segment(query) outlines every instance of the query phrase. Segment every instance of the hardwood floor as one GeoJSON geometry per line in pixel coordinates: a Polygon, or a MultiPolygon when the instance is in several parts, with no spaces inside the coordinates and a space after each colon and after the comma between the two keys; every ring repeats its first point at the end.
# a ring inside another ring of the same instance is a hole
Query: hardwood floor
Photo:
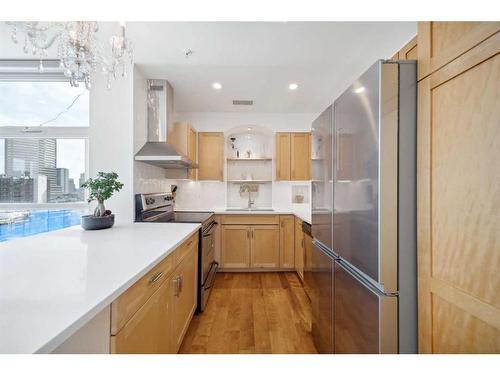
{"type": "Polygon", "coordinates": [[[269,272],[267,273],[219,273],[205,312],[193,318],[180,349],[178,353],[209,353],[224,353],[228,354],[239,353],[292,353],[296,354],[309,353],[316,353],[311,334],[311,309],[310,302],[295,272],[280,273],[269,272]]]}

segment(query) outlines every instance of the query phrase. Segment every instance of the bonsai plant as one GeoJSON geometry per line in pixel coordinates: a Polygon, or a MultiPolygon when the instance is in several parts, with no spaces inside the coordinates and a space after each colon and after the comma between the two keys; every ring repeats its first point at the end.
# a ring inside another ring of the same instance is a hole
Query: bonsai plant
{"type": "Polygon", "coordinates": [[[98,204],[94,211],[93,215],[83,216],[82,219],[82,225],[84,229],[102,229],[111,227],[114,223],[114,215],[112,215],[110,210],[106,210],[104,202],[112,196],[115,191],[120,191],[124,185],[118,179],[118,174],[114,172],[104,173],[106,172],[98,172],[96,179],[89,178],[81,187],[88,189],[89,193],[88,201],[89,203],[96,200],[98,204]]]}

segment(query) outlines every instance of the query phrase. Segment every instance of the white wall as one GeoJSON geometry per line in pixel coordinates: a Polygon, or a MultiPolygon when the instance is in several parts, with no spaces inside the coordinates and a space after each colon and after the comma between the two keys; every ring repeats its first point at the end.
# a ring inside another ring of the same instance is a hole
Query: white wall
{"type": "MultiPolygon", "coordinates": [[[[110,89],[106,89],[106,77],[98,72],[93,75],[92,88],[90,94],[90,118],[89,141],[89,171],[90,177],[94,177],[98,171],[108,172],[113,171],[118,173],[120,181],[124,183],[123,189],[106,202],[106,207],[114,212],[116,223],[127,223],[133,221],[133,110],[133,75],[129,68],[129,74],[124,78],[119,78],[113,82],[110,89]]],[[[118,24],[116,24],[116,30],[109,30],[119,33],[118,24]]]]}

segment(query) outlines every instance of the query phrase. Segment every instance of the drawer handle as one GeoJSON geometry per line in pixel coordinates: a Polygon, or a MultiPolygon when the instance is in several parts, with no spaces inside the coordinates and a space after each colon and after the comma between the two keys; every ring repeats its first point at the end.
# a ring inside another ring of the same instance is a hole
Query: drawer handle
{"type": "Polygon", "coordinates": [[[158,280],[160,279],[163,274],[163,272],[159,271],[161,272],[158,272],[149,279],[149,284],[153,284],[154,283],[158,280]]]}

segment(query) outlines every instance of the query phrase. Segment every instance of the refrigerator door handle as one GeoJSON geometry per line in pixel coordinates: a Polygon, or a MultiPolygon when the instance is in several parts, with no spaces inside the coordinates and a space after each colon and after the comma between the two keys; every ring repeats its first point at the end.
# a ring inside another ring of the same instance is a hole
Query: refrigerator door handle
{"type": "Polygon", "coordinates": [[[374,294],[381,297],[394,297],[398,295],[398,293],[386,293],[380,290],[373,285],[355,271],[350,268],[343,260],[339,259],[335,261],[337,261],[338,265],[342,267],[342,269],[364,286],[374,294]]]}

